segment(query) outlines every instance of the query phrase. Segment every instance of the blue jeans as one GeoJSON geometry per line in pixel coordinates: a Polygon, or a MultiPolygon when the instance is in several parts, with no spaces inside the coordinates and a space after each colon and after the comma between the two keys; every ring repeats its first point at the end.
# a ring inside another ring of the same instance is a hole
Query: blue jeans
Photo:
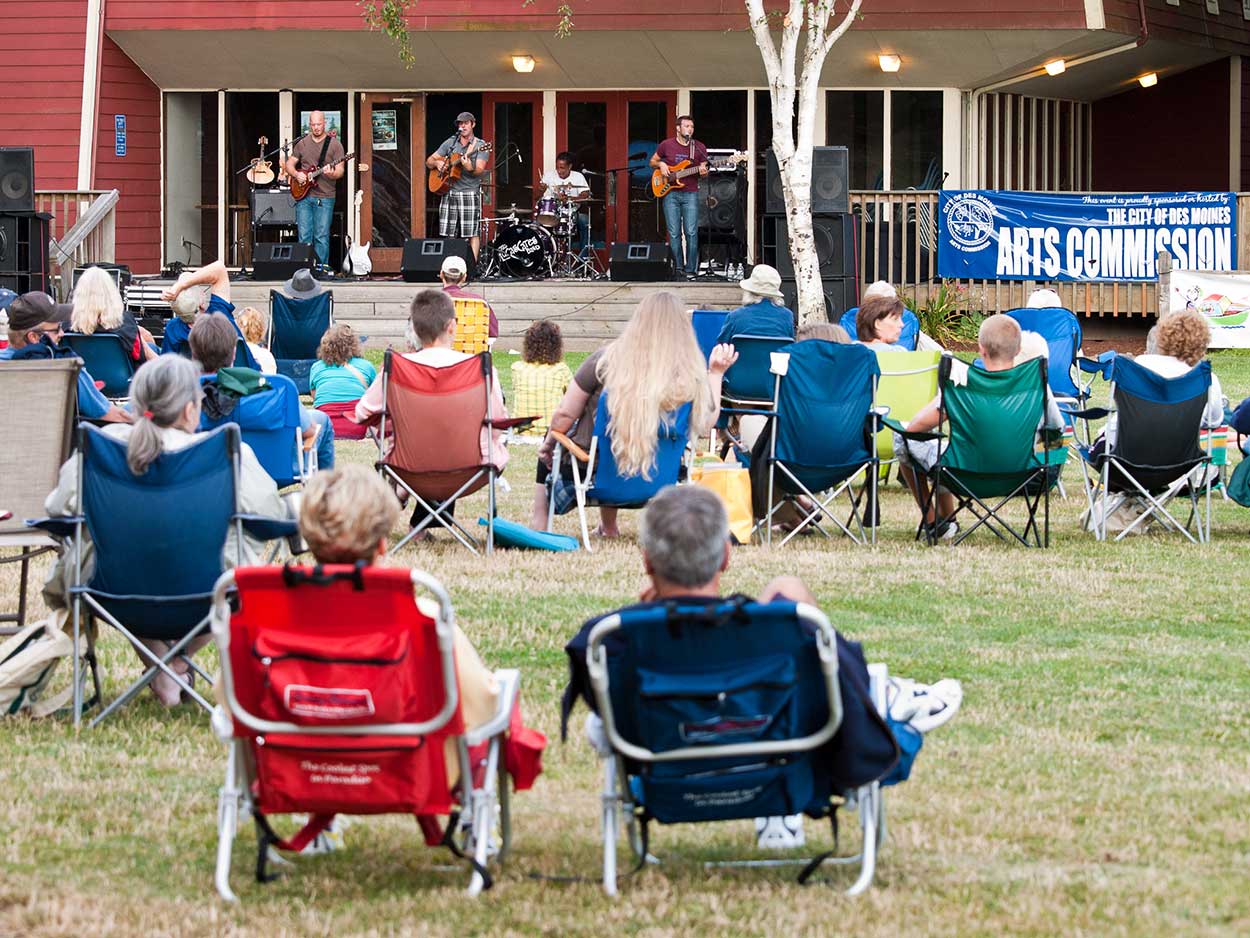
{"type": "Polygon", "coordinates": [[[678,190],[672,190],[663,198],[663,210],[669,238],[669,243],[676,271],[696,272],[698,265],[698,209],[701,193],[678,190]],[[683,263],[682,238],[683,230],[685,235],[686,250],[683,263]]]}
{"type": "Polygon", "coordinates": [[[323,412],[300,405],[301,431],[307,431],[314,423],[320,426],[316,444],[317,448],[318,470],[325,470],[333,468],[335,455],[334,444],[334,431],[328,415],[323,412]]]}
{"type": "Polygon", "coordinates": [[[318,262],[323,266],[328,264],[329,246],[329,235],[335,201],[334,197],[321,197],[310,195],[295,203],[295,213],[300,241],[313,245],[318,262]]]}

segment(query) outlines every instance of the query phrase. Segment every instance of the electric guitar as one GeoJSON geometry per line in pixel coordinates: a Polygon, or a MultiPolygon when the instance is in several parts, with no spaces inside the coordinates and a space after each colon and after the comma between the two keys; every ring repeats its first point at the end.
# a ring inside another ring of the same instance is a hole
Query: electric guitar
{"type": "MultiPolygon", "coordinates": [[[[656,198],[662,198],[672,190],[684,188],[683,178],[700,173],[699,166],[688,159],[669,167],[670,171],[668,177],[663,176],[658,168],[654,171],[651,182],[652,192],[656,198]]],[[[746,162],[749,156],[744,152],[739,151],[726,157],[708,161],[709,169],[726,167],[746,162]]]]}
{"type": "Polygon", "coordinates": [[[363,190],[357,190],[355,198],[355,242],[350,234],[345,237],[346,250],[341,269],[350,276],[365,277],[372,271],[372,263],[368,253],[372,242],[360,243],[360,211],[364,195],[363,190]]]}
{"type": "MultiPolygon", "coordinates": [[[[298,201],[306,197],[313,187],[314,181],[327,170],[347,161],[354,159],[356,155],[354,151],[333,162],[306,172],[306,181],[301,184],[296,176],[290,176],[291,193],[293,200],[298,201]]],[[[367,164],[362,164],[357,168],[362,172],[367,170],[367,164]]]]}
{"type": "MultiPolygon", "coordinates": [[[[429,170],[428,188],[431,193],[438,195],[446,194],[450,189],[453,183],[460,178],[462,173],[461,154],[453,153],[448,157],[442,172],[436,168],[429,170]]],[[[493,147],[493,143],[484,143],[471,154],[475,159],[478,155],[490,152],[493,147]]]]}
{"type": "Polygon", "coordinates": [[[265,148],[268,143],[267,137],[261,136],[258,141],[259,149],[259,154],[257,158],[251,161],[251,165],[246,174],[247,180],[255,185],[266,185],[272,182],[275,177],[271,162],[264,159],[265,148]]]}

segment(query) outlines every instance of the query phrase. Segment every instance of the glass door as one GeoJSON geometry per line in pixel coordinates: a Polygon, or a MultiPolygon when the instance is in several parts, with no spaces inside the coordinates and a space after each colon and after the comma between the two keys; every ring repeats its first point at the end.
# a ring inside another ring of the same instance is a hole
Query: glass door
{"type": "Polygon", "coordinates": [[[361,200],[359,242],[370,243],[370,258],[374,272],[397,273],[400,269],[404,243],[408,237],[425,237],[425,102],[423,95],[366,94],[362,95],[359,130],[360,162],[370,167],[359,175],[361,200]]]}
{"type": "Polygon", "coordinates": [[[532,209],[541,192],[536,188],[542,171],[542,93],[484,93],[482,105],[482,122],[478,135],[494,145],[487,177],[483,182],[483,217],[495,217],[497,210],[506,211],[511,207],[532,209]]]}

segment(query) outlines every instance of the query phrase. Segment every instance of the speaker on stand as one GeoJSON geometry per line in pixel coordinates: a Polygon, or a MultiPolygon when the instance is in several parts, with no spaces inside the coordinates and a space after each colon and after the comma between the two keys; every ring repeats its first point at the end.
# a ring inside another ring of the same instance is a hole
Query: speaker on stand
{"type": "MultiPolygon", "coordinates": [[[[708,177],[700,177],[698,216],[700,262],[709,266],[713,273],[726,279],[734,278],[734,272],[744,264],[746,259],[746,173],[744,164],[710,170],[708,177]]],[[[710,159],[733,154],[734,150],[708,150],[710,159]]]]}

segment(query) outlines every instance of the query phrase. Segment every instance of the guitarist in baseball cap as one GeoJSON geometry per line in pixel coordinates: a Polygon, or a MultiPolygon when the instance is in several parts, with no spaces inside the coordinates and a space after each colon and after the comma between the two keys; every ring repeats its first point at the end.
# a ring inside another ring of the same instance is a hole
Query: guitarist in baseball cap
{"type": "Polygon", "coordinates": [[[480,151],[486,143],[474,134],[476,119],[471,112],[463,111],[456,118],[457,133],[448,138],[426,160],[426,168],[444,171],[454,155],[459,157],[460,175],[451,184],[450,189],[442,196],[439,206],[439,233],[441,237],[456,237],[469,239],[476,260],[480,250],[481,196],[481,178],[486,171],[490,154],[480,151]]]}

